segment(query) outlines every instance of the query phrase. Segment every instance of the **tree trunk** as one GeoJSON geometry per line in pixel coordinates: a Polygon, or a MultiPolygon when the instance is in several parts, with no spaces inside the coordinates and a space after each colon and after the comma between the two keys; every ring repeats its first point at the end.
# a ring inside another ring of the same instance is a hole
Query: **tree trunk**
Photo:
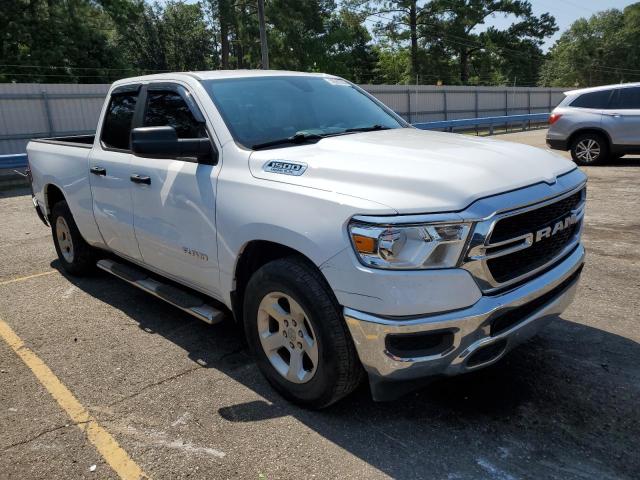
{"type": "Polygon", "coordinates": [[[417,0],[411,0],[410,5],[409,20],[410,28],[411,50],[411,60],[412,80],[415,79],[418,74],[418,53],[417,30],[417,0]]]}
{"type": "Polygon", "coordinates": [[[229,0],[219,0],[219,13],[221,53],[221,65],[222,69],[229,69],[229,54],[230,50],[229,45],[229,0]]]}
{"type": "Polygon", "coordinates": [[[469,79],[469,53],[466,49],[460,50],[460,79],[463,84],[467,83],[469,79]]]}

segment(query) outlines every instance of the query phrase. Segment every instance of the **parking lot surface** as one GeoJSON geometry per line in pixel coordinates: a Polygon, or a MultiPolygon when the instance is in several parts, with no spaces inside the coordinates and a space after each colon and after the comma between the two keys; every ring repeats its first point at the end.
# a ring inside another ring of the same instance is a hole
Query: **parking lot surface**
{"type": "MultiPolygon", "coordinates": [[[[589,177],[585,240],[589,256],[577,297],[570,309],[536,337],[487,370],[439,381],[392,403],[373,403],[365,386],[345,400],[321,412],[306,411],[284,401],[269,386],[252,363],[239,330],[230,322],[211,327],[105,273],[78,280],[61,273],[48,229],[36,218],[27,189],[0,192],[0,332],[6,332],[0,339],[0,479],[116,478],[123,465],[113,452],[125,454],[133,467],[151,478],[264,479],[289,478],[379,478],[468,480],[477,479],[638,479],[640,471],[640,157],[624,158],[614,164],[584,169],[589,177]],[[84,410],[65,409],[71,395],[84,410]],[[7,341],[7,327],[23,344],[7,341]],[[101,427],[107,436],[98,438],[91,432],[101,427]]],[[[544,146],[544,129],[497,138],[544,146]]]]}

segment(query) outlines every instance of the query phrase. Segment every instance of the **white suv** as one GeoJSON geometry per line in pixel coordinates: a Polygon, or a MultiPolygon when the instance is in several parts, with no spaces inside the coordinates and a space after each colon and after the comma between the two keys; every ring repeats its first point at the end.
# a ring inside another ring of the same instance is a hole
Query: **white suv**
{"type": "Polygon", "coordinates": [[[548,145],[553,149],[570,150],[574,161],[579,165],[589,166],[599,164],[609,159],[619,158],[626,154],[640,153],[640,83],[633,83],[590,88],[565,92],[566,97],[552,113],[549,120],[550,126],[546,140],[548,145]]]}

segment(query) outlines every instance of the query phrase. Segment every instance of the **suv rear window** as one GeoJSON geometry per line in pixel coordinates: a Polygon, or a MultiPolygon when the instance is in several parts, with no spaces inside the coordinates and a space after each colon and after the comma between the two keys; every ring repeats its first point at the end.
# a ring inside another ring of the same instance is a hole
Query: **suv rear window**
{"type": "Polygon", "coordinates": [[[609,102],[611,96],[612,90],[603,90],[601,91],[591,92],[582,94],[571,103],[571,107],[586,108],[600,109],[604,109],[608,108],[609,102]]]}
{"type": "Polygon", "coordinates": [[[117,93],[112,95],[108,109],[106,113],[101,135],[101,140],[105,147],[115,149],[130,150],[130,134],[138,93],[136,90],[129,92],[117,93]]]}

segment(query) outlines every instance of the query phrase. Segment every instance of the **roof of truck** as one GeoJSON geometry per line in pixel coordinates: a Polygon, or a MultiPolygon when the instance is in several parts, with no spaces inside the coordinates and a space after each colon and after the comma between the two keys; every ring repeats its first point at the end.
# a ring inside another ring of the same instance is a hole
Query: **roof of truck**
{"type": "Polygon", "coordinates": [[[607,90],[614,88],[620,88],[635,87],[640,86],[640,82],[633,83],[626,83],[606,85],[572,90],[563,92],[565,95],[570,96],[578,94],[607,90]]]}
{"type": "Polygon", "coordinates": [[[201,80],[256,77],[277,76],[307,76],[330,77],[335,78],[335,76],[322,73],[315,73],[280,70],[247,70],[220,70],[206,71],[184,72],[172,72],[127,78],[116,81],[114,85],[139,81],[144,81],[170,79],[175,79],[181,77],[189,77],[201,80]]]}

